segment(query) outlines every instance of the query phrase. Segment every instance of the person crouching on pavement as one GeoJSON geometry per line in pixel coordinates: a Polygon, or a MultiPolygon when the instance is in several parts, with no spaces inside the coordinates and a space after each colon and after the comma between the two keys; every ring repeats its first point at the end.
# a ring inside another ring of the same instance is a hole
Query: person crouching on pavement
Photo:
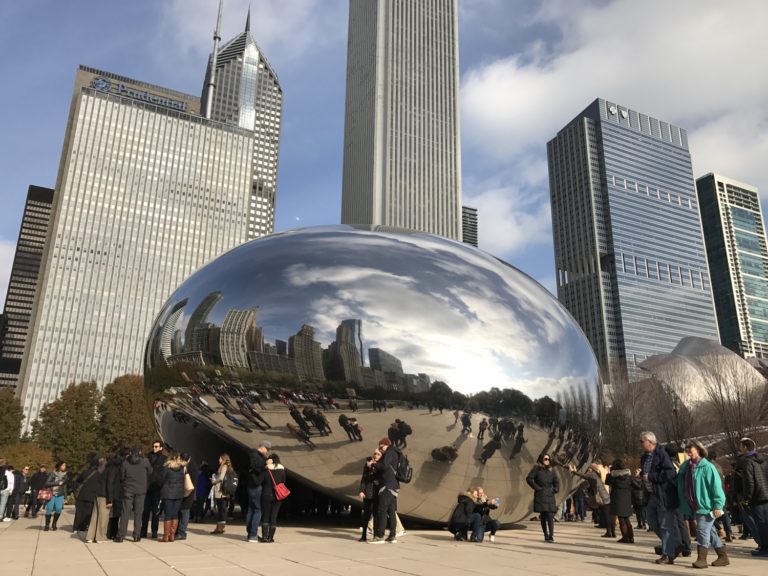
{"type": "Polygon", "coordinates": [[[466,541],[468,533],[471,529],[471,541],[477,541],[481,527],[481,515],[475,511],[477,496],[477,491],[468,491],[457,496],[457,504],[453,511],[449,525],[449,531],[454,534],[455,541],[466,541]]]}

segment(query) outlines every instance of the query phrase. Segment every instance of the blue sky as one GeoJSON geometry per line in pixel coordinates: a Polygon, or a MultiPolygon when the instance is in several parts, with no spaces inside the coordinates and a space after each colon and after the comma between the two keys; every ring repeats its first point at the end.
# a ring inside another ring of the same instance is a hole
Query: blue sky
{"type": "MultiPolygon", "coordinates": [[[[554,277],[545,142],[595,98],[603,97],[687,128],[696,176],[714,171],[768,190],[768,75],[763,55],[768,54],[768,3],[763,0],[642,0],[459,0],[460,37],[463,203],[479,208],[480,247],[515,265],[554,291],[554,277]]],[[[0,297],[4,296],[28,184],[54,187],[77,65],[82,64],[189,93],[200,95],[219,0],[3,0],[0,4],[0,30],[7,49],[0,62],[2,125],[0,133],[0,297]]],[[[251,0],[253,35],[279,75],[285,98],[277,206],[277,230],[340,222],[340,209],[348,0],[251,0]]],[[[250,0],[225,0],[222,28],[225,41],[243,29],[250,0]]]]}

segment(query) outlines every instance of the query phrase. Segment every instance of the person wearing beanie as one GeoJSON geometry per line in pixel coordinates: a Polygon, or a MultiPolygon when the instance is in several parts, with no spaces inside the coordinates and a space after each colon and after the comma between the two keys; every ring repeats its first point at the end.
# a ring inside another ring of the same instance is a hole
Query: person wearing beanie
{"type": "Polygon", "coordinates": [[[396,543],[396,523],[397,501],[400,485],[395,474],[400,454],[398,449],[394,447],[387,436],[380,439],[378,448],[383,457],[373,465],[379,477],[379,487],[377,509],[374,519],[374,538],[368,542],[371,544],[378,544],[386,542],[396,543]],[[385,524],[389,529],[389,537],[384,540],[385,524]]]}
{"type": "Polygon", "coordinates": [[[714,548],[718,557],[711,566],[728,566],[729,561],[725,547],[714,526],[715,519],[722,516],[725,503],[725,496],[719,474],[713,464],[706,459],[708,452],[699,440],[691,440],[686,444],[685,451],[688,458],[681,466],[677,478],[677,486],[681,512],[685,518],[692,518],[696,521],[698,553],[697,560],[692,564],[694,568],[708,568],[707,557],[709,548],[714,548]]]}

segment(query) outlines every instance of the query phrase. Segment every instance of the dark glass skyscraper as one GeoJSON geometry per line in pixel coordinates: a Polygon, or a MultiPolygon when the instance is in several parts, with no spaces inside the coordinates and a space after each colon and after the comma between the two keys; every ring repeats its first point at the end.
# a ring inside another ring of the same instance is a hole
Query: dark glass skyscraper
{"type": "Polygon", "coordinates": [[[721,340],[723,345],[746,357],[768,358],[768,251],[758,191],[755,187],[715,174],[710,173],[698,179],[696,183],[701,210],[702,221],[721,340]]]}
{"type": "Polygon", "coordinates": [[[599,98],[568,124],[547,145],[558,296],[585,331],[603,370],[638,380],[643,376],[637,364],[651,355],[670,352],[684,335],[719,340],[686,132],[679,127],[599,98]]]}

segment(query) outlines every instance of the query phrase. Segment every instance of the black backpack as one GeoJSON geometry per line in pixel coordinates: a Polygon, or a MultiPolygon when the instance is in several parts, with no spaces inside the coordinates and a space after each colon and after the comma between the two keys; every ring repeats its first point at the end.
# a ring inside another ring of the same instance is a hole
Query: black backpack
{"type": "Polygon", "coordinates": [[[413,469],[408,460],[407,456],[399,450],[397,450],[398,456],[398,460],[394,468],[395,476],[399,483],[408,483],[411,481],[413,474],[413,469]]]}
{"type": "Polygon", "coordinates": [[[405,422],[404,421],[400,423],[400,432],[405,436],[411,435],[413,431],[411,426],[405,422]]]}
{"type": "Polygon", "coordinates": [[[235,495],[237,490],[239,479],[238,475],[232,467],[228,467],[227,471],[221,483],[221,488],[220,486],[221,493],[225,496],[231,496],[235,495]]]}

